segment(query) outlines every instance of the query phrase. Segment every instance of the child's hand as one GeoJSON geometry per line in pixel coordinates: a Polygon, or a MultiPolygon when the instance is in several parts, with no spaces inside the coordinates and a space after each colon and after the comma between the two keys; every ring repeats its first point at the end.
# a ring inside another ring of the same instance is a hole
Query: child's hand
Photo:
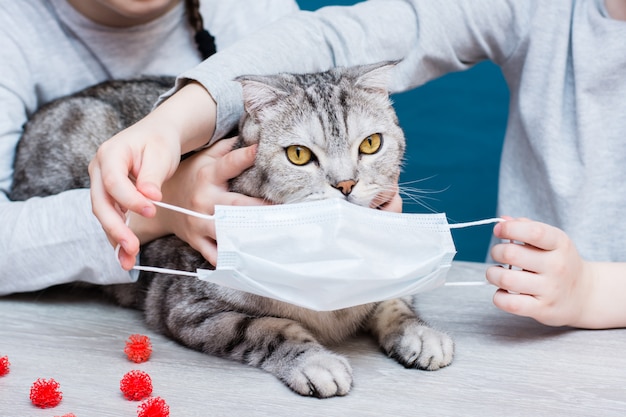
{"type": "Polygon", "coordinates": [[[203,87],[195,83],[189,83],[140,121],[111,138],[102,145],[89,166],[92,208],[113,246],[120,245],[120,260],[124,269],[130,269],[139,250],[140,240],[125,223],[125,214],[127,210],[149,218],[156,214],[156,208],[150,200],[160,201],[162,197],[161,188],[164,181],[173,175],[179,163],[181,154],[196,149],[209,141],[215,127],[216,104],[203,87]]]}
{"type": "Polygon", "coordinates": [[[125,225],[125,214],[127,210],[152,218],[156,212],[156,208],[150,200],[161,201],[161,183],[176,170],[180,159],[181,149],[177,140],[158,134],[143,130],[140,122],[110,139],[101,146],[88,167],[91,181],[91,191],[92,209],[102,226],[113,246],[120,244],[120,261],[125,269],[132,267],[140,245],[139,238],[125,225]],[[135,179],[134,184],[131,178],[135,179]]]}
{"type": "MultiPolygon", "coordinates": [[[[214,205],[260,205],[267,204],[263,199],[250,197],[229,191],[229,180],[237,176],[253,165],[256,153],[256,146],[232,150],[236,138],[220,141],[209,148],[199,152],[183,161],[173,176],[163,184],[163,201],[180,207],[207,214],[214,214],[214,205]]],[[[214,222],[183,214],[170,210],[158,208],[156,217],[145,222],[156,222],[163,228],[156,237],[168,234],[174,234],[186,242],[203,255],[214,266],[217,260],[217,249],[214,222]]],[[[129,225],[133,226],[134,217],[129,225]]]]}
{"type": "Polygon", "coordinates": [[[494,246],[491,251],[492,258],[500,264],[512,265],[514,269],[499,266],[489,267],[486,276],[488,281],[500,288],[494,296],[493,302],[499,308],[510,313],[531,317],[544,324],[555,326],[568,325],[577,326],[582,320],[584,307],[590,294],[590,288],[592,271],[589,264],[580,257],[571,239],[560,229],[541,223],[524,219],[512,219],[498,224],[494,228],[494,235],[501,239],[525,243],[501,243],[494,246]]]}

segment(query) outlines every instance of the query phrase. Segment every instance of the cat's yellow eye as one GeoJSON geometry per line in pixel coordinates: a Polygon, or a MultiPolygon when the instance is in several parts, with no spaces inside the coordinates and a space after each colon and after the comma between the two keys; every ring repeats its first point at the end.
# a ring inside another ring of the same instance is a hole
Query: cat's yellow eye
{"type": "Polygon", "coordinates": [[[312,157],[312,153],[310,149],[304,146],[298,145],[291,145],[286,148],[286,155],[290,162],[294,164],[299,166],[304,165],[311,161],[312,157]]]}
{"type": "Polygon", "coordinates": [[[377,152],[380,148],[382,144],[382,136],[380,133],[376,133],[369,136],[362,141],[359,147],[360,153],[365,154],[373,154],[377,152]]]}

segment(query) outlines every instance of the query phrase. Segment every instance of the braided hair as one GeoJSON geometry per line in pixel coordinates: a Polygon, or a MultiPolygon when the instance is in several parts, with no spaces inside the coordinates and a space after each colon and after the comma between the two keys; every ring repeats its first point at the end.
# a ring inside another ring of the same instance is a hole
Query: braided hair
{"type": "Polygon", "coordinates": [[[216,51],[215,40],[213,36],[204,28],[203,19],[200,13],[200,0],[185,0],[185,6],[188,22],[194,31],[194,37],[197,47],[201,54],[203,60],[214,54],[216,51]]]}

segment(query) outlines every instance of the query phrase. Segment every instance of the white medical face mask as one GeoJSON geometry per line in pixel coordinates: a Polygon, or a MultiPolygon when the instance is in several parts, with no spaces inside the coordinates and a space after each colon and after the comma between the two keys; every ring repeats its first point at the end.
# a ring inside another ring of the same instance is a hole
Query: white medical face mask
{"type": "Polygon", "coordinates": [[[451,226],[447,223],[445,214],[423,214],[391,213],[358,206],[338,199],[313,202],[268,206],[216,206],[214,216],[207,216],[158,202],[160,206],[213,220],[215,224],[218,252],[216,270],[199,269],[194,273],[142,266],[135,269],[195,276],[202,280],[320,311],[334,310],[372,302],[395,298],[436,288],[444,284],[446,275],[456,252],[450,231],[450,227],[461,227],[498,221],[494,219],[451,226]]]}

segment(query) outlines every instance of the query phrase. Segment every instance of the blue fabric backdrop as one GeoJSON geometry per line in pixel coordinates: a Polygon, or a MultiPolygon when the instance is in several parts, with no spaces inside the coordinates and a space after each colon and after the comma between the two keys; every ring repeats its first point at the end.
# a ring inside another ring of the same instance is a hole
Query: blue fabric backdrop
{"type": "MultiPolygon", "coordinates": [[[[408,143],[405,169],[401,177],[401,183],[418,181],[407,186],[424,190],[422,197],[428,208],[414,203],[404,197],[404,212],[446,212],[449,222],[465,222],[494,216],[497,196],[497,179],[502,142],[507,118],[508,90],[498,67],[488,61],[477,65],[468,71],[450,74],[409,92],[394,95],[392,98],[408,143]]],[[[484,261],[490,240],[492,225],[453,230],[453,236],[458,250],[456,260],[484,261]]],[[[306,10],[313,10],[328,5],[347,5],[357,3],[353,0],[297,0],[300,7],[306,10]]]]}

